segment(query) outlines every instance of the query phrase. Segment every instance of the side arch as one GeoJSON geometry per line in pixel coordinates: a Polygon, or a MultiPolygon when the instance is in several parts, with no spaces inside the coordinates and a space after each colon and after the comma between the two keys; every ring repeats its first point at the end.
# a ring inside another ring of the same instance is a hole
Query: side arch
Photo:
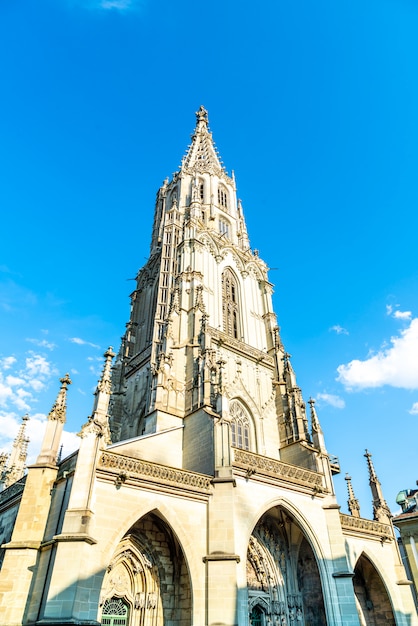
{"type": "Polygon", "coordinates": [[[249,604],[255,598],[263,597],[267,591],[269,599],[269,613],[284,623],[309,623],[313,626],[323,626],[335,623],[334,608],[332,602],[329,567],[318,538],[302,512],[287,499],[281,497],[267,502],[248,520],[246,536],[248,540],[246,585],[249,604]],[[258,551],[262,556],[258,559],[251,556],[250,545],[255,542],[259,545],[258,551]],[[273,573],[269,572],[268,560],[274,563],[273,573]],[[274,586],[267,581],[276,579],[274,586]],[[249,570],[253,580],[249,578],[249,570]],[[267,577],[262,572],[268,572],[267,577]]]}
{"type": "Polygon", "coordinates": [[[130,608],[130,624],[140,624],[146,626],[162,626],[167,623],[177,626],[192,626],[192,586],[190,572],[184,553],[176,535],[165,519],[154,510],[136,520],[121,539],[108,565],[101,588],[98,616],[102,624],[108,624],[107,618],[103,614],[103,607],[107,602],[118,598],[130,608]]]}
{"type": "Polygon", "coordinates": [[[396,621],[390,592],[383,573],[384,569],[375,563],[375,559],[364,551],[359,556],[354,567],[353,587],[361,626],[396,626],[396,621]]]}

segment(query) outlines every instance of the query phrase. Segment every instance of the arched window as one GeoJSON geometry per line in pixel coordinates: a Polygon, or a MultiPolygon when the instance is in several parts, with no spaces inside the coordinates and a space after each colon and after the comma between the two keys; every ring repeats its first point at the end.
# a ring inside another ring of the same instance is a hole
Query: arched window
{"type": "Polygon", "coordinates": [[[128,608],[121,598],[114,597],[105,601],[102,612],[102,620],[101,622],[102,626],[127,626],[128,622],[128,608]]]}
{"type": "Polygon", "coordinates": [[[234,401],[230,403],[231,433],[231,440],[232,446],[246,450],[250,450],[250,422],[249,417],[243,406],[238,401],[234,401]]]}
{"type": "Polygon", "coordinates": [[[228,209],[227,192],[226,188],[222,186],[218,186],[218,205],[224,209],[228,209]]]}
{"type": "Polygon", "coordinates": [[[200,181],[199,184],[198,190],[199,198],[202,202],[204,199],[204,182],[200,181]]]}
{"type": "Polygon", "coordinates": [[[222,276],[223,316],[223,322],[224,330],[227,334],[236,339],[241,339],[240,328],[239,303],[238,298],[238,285],[236,277],[231,270],[227,268],[224,272],[222,276]]]}

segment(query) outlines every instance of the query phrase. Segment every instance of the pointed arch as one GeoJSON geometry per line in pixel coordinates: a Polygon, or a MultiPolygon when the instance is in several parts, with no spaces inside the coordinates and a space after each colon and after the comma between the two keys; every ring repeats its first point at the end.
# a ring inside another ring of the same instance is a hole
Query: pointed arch
{"type": "Polygon", "coordinates": [[[162,517],[154,512],[145,515],[136,521],[120,541],[108,566],[103,580],[100,598],[98,616],[102,624],[108,624],[106,614],[103,618],[103,608],[114,599],[120,599],[129,609],[129,613],[133,624],[151,624],[161,626],[169,621],[175,626],[191,625],[192,617],[192,596],[191,579],[186,558],[174,532],[162,517]]]}
{"type": "Polygon", "coordinates": [[[247,578],[247,596],[250,611],[251,601],[255,604],[254,597],[261,596],[268,599],[271,613],[284,623],[308,623],[304,621],[309,618],[311,626],[325,626],[329,623],[333,623],[334,615],[327,563],[322,551],[320,542],[308,521],[297,507],[285,498],[281,497],[268,502],[248,521],[247,578]],[[249,588],[248,579],[248,563],[251,543],[255,537],[266,555],[260,562],[261,583],[258,590],[249,588]],[[267,566],[269,562],[274,564],[276,572],[273,576],[267,566]],[[293,586],[288,583],[293,580],[293,586]]]}
{"type": "Polygon", "coordinates": [[[370,557],[363,551],[357,560],[354,571],[353,585],[360,622],[362,626],[396,626],[396,622],[390,596],[383,577],[380,573],[379,569],[370,557]]]}

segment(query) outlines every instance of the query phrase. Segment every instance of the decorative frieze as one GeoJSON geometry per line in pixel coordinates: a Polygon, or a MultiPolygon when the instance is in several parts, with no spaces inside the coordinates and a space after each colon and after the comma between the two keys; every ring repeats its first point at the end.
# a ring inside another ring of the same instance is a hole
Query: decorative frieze
{"type": "Polygon", "coordinates": [[[387,524],[373,520],[371,520],[340,513],[340,520],[343,531],[348,531],[351,533],[356,533],[369,535],[373,535],[383,540],[393,540],[393,534],[391,526],[387,524]]]}
{"type": "Polygon", "coordinates": [[[234,447],[233,451],[234,457],[233,465],[247,469],[248,476],[258,473],[266,474],[286,482],[302,486],[313,490],[319,493],[324,490],[323,474],[297,466],[240,449],[234,447]]]}
{"type": "Polygon", "coordinates": [[[100,456],[98,468],[112,471],[117,471],[119,475],[124,475],[125,479],[122,482],[126,481],[128,477],[132,477],[145,478],[157,483],[187,487],[202,491],[209,491],[211,487],[211,477],[206,475],[157,464],[134,458],[112,453],[105,451],[100,456]]]}

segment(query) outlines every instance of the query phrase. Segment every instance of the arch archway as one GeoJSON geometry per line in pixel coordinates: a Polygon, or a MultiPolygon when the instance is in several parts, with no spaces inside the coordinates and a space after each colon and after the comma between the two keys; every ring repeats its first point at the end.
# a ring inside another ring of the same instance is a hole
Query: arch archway
{"type": "Polygon", "coordinates": [[[191,581],[183,551],[173,531],[165,521],[155,513],[148,513],[132,525],[119,543],[109,564],[103,582],[100,596],[99,621],[104,626],[110,623],[107,608],[112,602],[120,602],[127,607],[125,622],[119,622],[125,626],[162,626],[167,623],[177,626],[186,626],[191,624],[192,606],[191,581]]]}
{"type": "Polygon", "coordinates": [[[363,553],[359,558],[354,569],[354,574],[353,583],[359,617],[361,626],[396,626],[396,623],[389,596],[383,581],[376,568],[367,556],[363,553]]]}
{"type": "Polygon", "coordinates": [[[303,624],[307,626],[323,626],[327,624],[320,572],[315,554],[311,545],[297,521],[289,512],[277,505],[263,515],[254,528],[250,538],[247,554],[247,583],[249,610],[249,621],[253,620],[252,613],[255,606],[262,607],[271,624],[275,626],[291,624],[303,624]]]}

